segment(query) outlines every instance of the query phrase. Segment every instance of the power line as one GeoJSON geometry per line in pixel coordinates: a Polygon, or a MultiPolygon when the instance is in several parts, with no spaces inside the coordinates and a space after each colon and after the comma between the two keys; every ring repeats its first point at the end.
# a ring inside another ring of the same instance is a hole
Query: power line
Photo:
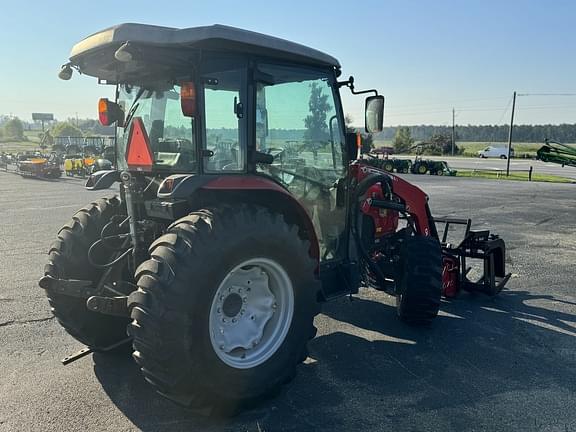
{"type": "Polygon", "coordinates": [[[576,93],[524,93],[520,93],[516,95],[519,96],[576,96],[576,93]]]}
{"type": "Polygon", "coordinates": [[[440,105],[467,102],[490,101],[506,99],[508,97],[494,97],[490,98],[468,98],[464,99],[444,100],[441,102],[437,102],[421,103],[406,105],[395,105],[399,108],[410,107],[421,107],[440,105]]]}
{"type": "Polygon", "coordinates": [[[500,124],[502,121],[510,106],[512,102],[513,98],[514,97],[510,97],[510,98],[498,121],[496,124],[500,124]]]}

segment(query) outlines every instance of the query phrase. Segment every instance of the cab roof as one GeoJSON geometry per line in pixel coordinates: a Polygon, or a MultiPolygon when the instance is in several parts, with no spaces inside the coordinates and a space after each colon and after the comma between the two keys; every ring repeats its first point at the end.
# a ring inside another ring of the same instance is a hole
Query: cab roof
{"type": "MultiPolygon", "coordinates": [[[[82,73],[107,80],[117,81],[122,80],[123,71],[131,68],[115,59],[114,54],[119,47],[128,42],[145,54],[141,57],[150,59],[155,56],[147,56],[148,52],[157,54],[162,52],[169,53],[174,57],[181,57],[191,50],[204,50],[255,55],[314,66],[340,68],[340,63],[334,57],[309,47],[278,38],[238,28],[221,25],[215,25],[182,29],[142,24],[127,23],[114,26],[88,36],[73,47],[70,56],[70,62],[79,68],[82,73]]],[[[159,61],[149,61],[157,64],[159,61]]]]}

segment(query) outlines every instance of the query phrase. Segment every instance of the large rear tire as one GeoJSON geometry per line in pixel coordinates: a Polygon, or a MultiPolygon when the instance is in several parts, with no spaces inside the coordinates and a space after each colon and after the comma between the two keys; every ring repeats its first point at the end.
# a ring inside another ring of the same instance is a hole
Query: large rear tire
{"type": "Polygon", "coordinates": [[[318,311],[319,282],[315,274],[316,260],[310,256],[308,242],[299,237],[299,227],[287,224],[283,217],[260,207],[243,205],[195,212],[175,222],[150,248],[151,259],[142,264],[136,272],[138,290],[130,295],[129,306],[133,320],[128,331],[133,337],[134,357],[146,379],[160,394],[204,414],[230,415],[268,396],[293,377],[296,367],[307,357],[307,341],[316,335],[313,320],[318,311]]]}
{"type": "MultiPolygon", "coordinates": [[[[88,259],[88,251],[94,242],[100,238],[101,231],[114,215],[119,214],[121,206],[119,199],[115,197],[110,199],[100,199],[88,205],[77,212],[69,223],[62,227],[58,234],[58,238],[49,250],[49,262],[45,267],[45,274],[58,279],[69,279],[88,280],[97,285],[104,271],[91,265],[88,259]]],[[[117,317],[96,313],[88,310],[86,306],[86,299],[62,295],[49,288],[45,290],[53,313],[66,331],[76,339],[96,351],[104,349],[126,338],[126,327],[129,322],[126,318],[117,317]]],[[[102,247],[95,258],[99,262],[105,262],[110,258],[102,247]]]]}
{"type": "Polygon", "coordinates": [[[432,237],[414,236],[407,239],[402,246],[402,273],[399,278],[399,292],[396,298],[397,312],[400,319],[410,324],[428,324],[437,316],[440,304],[442,285],[442,255],[440,243],[432,237]]]}

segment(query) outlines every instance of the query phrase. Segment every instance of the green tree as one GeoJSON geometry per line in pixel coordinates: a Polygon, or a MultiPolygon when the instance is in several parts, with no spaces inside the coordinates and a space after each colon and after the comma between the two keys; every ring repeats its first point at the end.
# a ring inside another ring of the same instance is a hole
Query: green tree
{"type": "MultiPolygon", "coordinates": [[[[430,140],[430,144],[435,148],[436,154],[452,154],[452,140],[451,136],[447,134],[437,133],[432,136],[430,140]]],[[[455,144],[454,149],[454,153],[459,155],[459,149],[455,144]]]]}
{"type": "Polygon", "coordinates": [[[399,127],[396,131],[393,143],[395,152],[398,153],[404,153],[408,151],[414,144],[414,140],[411,135],[410,129],[407,127],[399,127]]]}
{"type": "Polygon", "coordinates": [[[42,148],[46,148],[50,146],[53,146],[54,142],[52,135],[51,135],[49,130],[45,131],[47,132],[42,132],[39,134],[40,142],[40,147],[42,148]]]}
{"type": "Polygon", "coordinates": [[[304,120],[306,129],[304,133],[304,138],[313,141],[324,141],[328,139],[329,135],[327,121],[327,114],[332,108],[328,101],[329,95],[323,93],[322,89],[318,83],[311,83],[310,88],[309,109],[310,113],[304,120]]]}
{"type": "Polygon", "coordinates": [[[67,136],[74,137],[82,137],[83,135],[82,131],[78,128],[68,122],[60,122],[55,125],[51,130],[52,137],[63,137],[67,136]]]}
{"type": "Polygon", "coordinates": [[[345,126],[346,128],[346,132],[354,132],[355,130],[355,129],[352,124],[353,120],[353,118],[350,114],[346,114],[344,118],[345,126]]]}
{"type": "Polygon", "coordinates": [[[13,118],[5,123],[3,132],[6,137],[15,139],[20,140],[24,140],[24,130],[22,122],[17,118],[13,118]]]}

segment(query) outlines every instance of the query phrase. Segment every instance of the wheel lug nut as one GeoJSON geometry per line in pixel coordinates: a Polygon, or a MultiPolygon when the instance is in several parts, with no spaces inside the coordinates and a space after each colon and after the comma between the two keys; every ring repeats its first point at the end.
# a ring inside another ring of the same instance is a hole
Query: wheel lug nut
{"type": "Polygon", "coordinates": [[[234,323],[238,322],[237,321],[236,318],[233,318],[232,321],[234,323]]]}
{"type": "Polygon", "coordinates": [[[277,304],[275,302],[272,306],[273,309],[276,309],[277,308],[277,304]]]}
{"type": "Polygon", "coordinates": [[[224,349],[224,345],[220,345],[219,349],[220,347],[220,351],[221,349],[223,352],[224,349]]]}
{"type": "Polygon", "coordinates": [[[219,313],[221,313],[221,308],[217,308],[217,313],[221,314],[219,313]]]}
{"type": "Polygon", "coordinates": [[[251,320],[255,320],[255,317],[253,316],[250,317],[251,320]]]}
{"type": "Polygon", "coordinates": [[[222,322],[225,323],[227,322],[225,318],[222,318],[222,322]]]}

